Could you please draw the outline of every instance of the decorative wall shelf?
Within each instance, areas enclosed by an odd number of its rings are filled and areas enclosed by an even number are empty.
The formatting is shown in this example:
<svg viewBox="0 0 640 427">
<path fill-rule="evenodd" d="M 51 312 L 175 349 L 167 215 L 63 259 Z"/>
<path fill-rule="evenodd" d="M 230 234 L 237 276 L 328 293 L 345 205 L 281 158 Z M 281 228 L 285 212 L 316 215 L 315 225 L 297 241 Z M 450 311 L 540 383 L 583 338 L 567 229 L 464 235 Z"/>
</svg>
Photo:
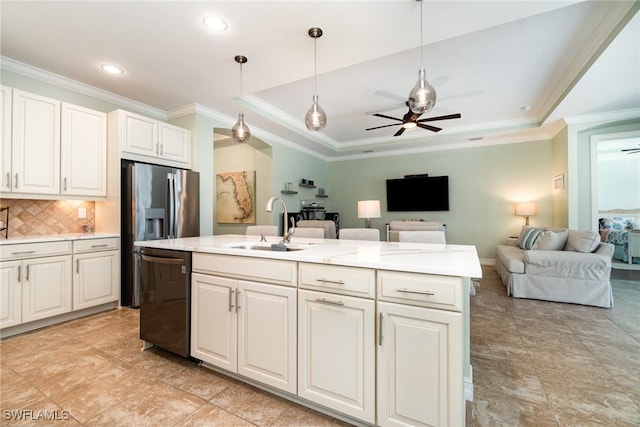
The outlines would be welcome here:
<svg viewBox="0 0 640 427">
<path fill-rule="evenodd" d="M 281 194 L 291 195 L 295 194 L 299 194 L 298 193 L 297 191 L 287 190 L 281 190 Z"/>
<path fill-rule="evenodd" d="M 326 194 L 316 194 L 316 196 L 314 197 L 321 198 L 326 198 L 329 196 Z"/>
<path fill-rule="evenodd" d="M 316 188 L 316 186 L 314 185 L 305 184 L 299 183 L 299 187 L 310 188 Z"/>
</svg>

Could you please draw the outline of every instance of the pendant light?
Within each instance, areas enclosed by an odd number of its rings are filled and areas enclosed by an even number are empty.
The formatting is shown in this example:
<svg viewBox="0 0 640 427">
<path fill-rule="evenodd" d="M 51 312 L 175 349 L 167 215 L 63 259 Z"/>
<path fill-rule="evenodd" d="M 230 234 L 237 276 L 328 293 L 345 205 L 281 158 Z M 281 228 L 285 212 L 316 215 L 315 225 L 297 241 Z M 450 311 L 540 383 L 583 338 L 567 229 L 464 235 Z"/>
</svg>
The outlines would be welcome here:
<svg viewBox="0 0 640 427">
<path fill-rule="evenodd" d="M 321 131 L 325 128 L 327 121 L 326 113 L 324 111 L 318 104 L 317 86 L 317 38 L 321 37 L 323 33 L 321 29 L 316 27 L 309 28 L 308 35 L 314 39 L 314 87 L 313 104 L 306 114 L 305 119 L 306 128 L 312 131 Z"/>
<path fill-rule="evenodd" d="M 243 143 L 249 140 L 251 133 L 249 129 L 244 120 L 243 112 L 240 112 L 238 116 L 238 120 L 232 129 L 231 135 L 233 140 L 237 143 Z M 238 63 L 240 64 L 240 95 L 242 98 L 242 64 L 247 63 L 247 58 L 241 55 L 237 55 L 234 59 Z"/>
<path fill-rule="evenodd" d="M 416 114 L 421 114 L 430 111 L 435 106 L 436 100 L 436 91 L 429 83 L 426 78 L 426 72 L 423 63 L 423 25 L 422 0 L 416 0 L 420 2 L 420 40 L 421 66 L 418 73 L 418 81 L 410 93 L 408 100 L 409 106 L 412 112 Z"/>
</svg>

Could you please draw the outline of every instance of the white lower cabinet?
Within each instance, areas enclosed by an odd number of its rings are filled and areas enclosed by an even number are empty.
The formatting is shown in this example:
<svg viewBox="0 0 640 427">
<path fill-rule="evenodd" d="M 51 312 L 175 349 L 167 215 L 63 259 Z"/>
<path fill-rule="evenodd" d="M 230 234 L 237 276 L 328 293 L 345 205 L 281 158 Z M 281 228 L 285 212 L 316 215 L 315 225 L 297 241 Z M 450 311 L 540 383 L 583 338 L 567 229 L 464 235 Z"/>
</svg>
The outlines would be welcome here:
<svg viewBox="0 0 640 427">
<path fill-rule="evenodd" d="M 374 300 L 300 289 L 298 296 L 298 396 L 357 419 L 373 424 L 375 420 L 375 306 Z"/>
<path fill-rule="evenodd" d="M 0 262 L 0 328 L 17 325 L 22 322 L 22 287 L 19 277 L 21 273 L 22 265 L 22 261 L 8 261 L 4 262 Z"/>
<path fill-rule="evenodd" d="M 71 256 L 55 256 L 0 263 L 0 268 L 2 272 L 2 298 L 0 318 L 0 327 L 4 328 L 69 312 L 72 310 L 71 291 Z"/>
<path fill-rule="evenodd" d="M 193 273 L 192 278 L 192 310 L 191 355 L 205 362 L 260 382 L 269 386 L 292 393 L 296 393 L 296 288 L 292 287 L 252 282 L 225 277 Z"/>
<path fill-rule="evenodd" d="M 463 387 L 463 342 L 462 338 L 463 320 L 462 313 L 378 301 L 379 328 L 378 333 L 377 388 L 377 424 L 381 426 L 462 426 L 465 422 Z"/>
<path fill-rule="evenodd" d="M 119 296 L 118 288 L 119 282 L 119 252 L 117 251 L 108 251 L 74 255 L 73 296 L 73 307 L 75 310 L 89 307 L 118 300 Z"/>
</svg>

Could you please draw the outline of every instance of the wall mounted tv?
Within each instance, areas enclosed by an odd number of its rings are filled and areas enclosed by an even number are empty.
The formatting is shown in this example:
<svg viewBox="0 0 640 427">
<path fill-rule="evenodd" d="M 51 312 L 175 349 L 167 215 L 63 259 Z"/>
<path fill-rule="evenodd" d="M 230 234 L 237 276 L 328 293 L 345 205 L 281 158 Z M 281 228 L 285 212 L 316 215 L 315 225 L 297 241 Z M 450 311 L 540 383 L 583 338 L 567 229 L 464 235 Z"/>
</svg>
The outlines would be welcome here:
<svg viewBox="0 0 640 427">
<path fill-rule="evenodd" d="M 387 199 L 387 211 L 391 212 L 410 211 L 449 211 L 449 203 L 448 176 L 408 175 L 401 179 L 386 179 Z"/>
</svg>

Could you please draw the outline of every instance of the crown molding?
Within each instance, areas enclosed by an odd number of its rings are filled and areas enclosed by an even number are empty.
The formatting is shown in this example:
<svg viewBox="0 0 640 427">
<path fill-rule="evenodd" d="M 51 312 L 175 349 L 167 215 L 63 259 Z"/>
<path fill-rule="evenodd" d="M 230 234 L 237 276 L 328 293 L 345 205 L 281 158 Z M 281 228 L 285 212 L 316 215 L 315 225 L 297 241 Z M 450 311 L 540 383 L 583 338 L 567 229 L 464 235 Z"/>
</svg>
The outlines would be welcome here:
<svg viewBox="0 0 640 427">
<path fill-rule="evenodd" d="M 583 115 L 563 117 L 564 122 L 568 125 L 572 125 L 595 124 L 599 122 L 612 122 L 633 119 L 640 119 L 640 108 L 635 108 L 629 109 L 607 112 L 585 114 Z"/>
<path fill-rule="evenodd" d="M 339 151 L 339 143 L 325 134 L 320 132 L 314 132 L 310 131 L 304 126 L 304 122 L 278 109 L 271 104 L 254 95 L 245 95 L 240 98 L 234 98 L 235 101 L 262 116 L 310 140 L 323 145 L 328 148 L 335 151 Z"/>
<path fill-rule="evenodd" d="M 0 56 L 0 68 L 30 78 L 88 96 L 126 108 L 157 119 L 166 120 L 166 113 L 165 111 L 131 99 L 71 79 L 33 66 L 20 62 L 4 56 Z"/>
<path fill-rule="evenodd" d="M 208 107 L 195 103 L 173 109 L 167 112 L 167 118 L 172 119 L 194 114 L 200 115 L 214 120 L 221 126 L 231 128 L 235 123 L 237 119 L 221 113 Z M 329 158 L 315 151 L 305 148 L 286 139 L 256 127 L 251 128 L 252 135 L 262 140 L 266 143 L 273 142 L 304 153 L 328 162 Z"/>
<path fill-rule="evenodd" d="M 538 114 L 542 118 L 541 122 L 545 122 L 553 112 L 567 96 L 578 82 L 617 36 L 640 9 L 640 1 L 622 1 L 620 2 L 611 2 L 613 6 L 599 25 L 593 30 L 590 38 L 565 73 L 555 85 L 549 87 Z"/>
</svg>

